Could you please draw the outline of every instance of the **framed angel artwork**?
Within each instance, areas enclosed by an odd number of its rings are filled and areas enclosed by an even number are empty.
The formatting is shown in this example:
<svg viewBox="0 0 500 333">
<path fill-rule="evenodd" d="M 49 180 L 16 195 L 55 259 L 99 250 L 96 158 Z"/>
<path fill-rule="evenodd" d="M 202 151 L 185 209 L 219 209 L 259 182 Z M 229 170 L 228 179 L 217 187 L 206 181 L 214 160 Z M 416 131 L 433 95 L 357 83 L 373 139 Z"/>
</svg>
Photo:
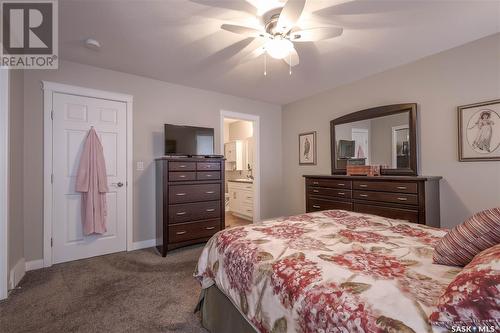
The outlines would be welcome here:
<svg viewBox="0 0 500 333">
<path fill-rule="evenodd" d="M 316 152 L 317 154 L 316 145 L 316 132 L 308 132 L 299 134 L 299 165 L 316 165 L 317 159 Z"/>
<path fill-rule="evenodd" d="M 461 106 L 458 107 L 459 141 L 459 161 L 500 161 L 500 100 L 491 101 Z"/>
</svg>

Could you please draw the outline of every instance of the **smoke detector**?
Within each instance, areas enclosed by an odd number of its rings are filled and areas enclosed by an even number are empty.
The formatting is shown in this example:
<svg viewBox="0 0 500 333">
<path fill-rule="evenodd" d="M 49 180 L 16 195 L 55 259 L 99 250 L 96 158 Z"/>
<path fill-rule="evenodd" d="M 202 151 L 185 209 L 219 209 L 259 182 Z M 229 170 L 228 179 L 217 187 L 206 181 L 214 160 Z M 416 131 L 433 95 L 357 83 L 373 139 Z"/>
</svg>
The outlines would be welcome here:
<svg viewBox="0 0 500 333">
<path fill-rule="evenodd" d="M 96 51 L 100 50 L 101 46 L 100 42 L 98 40 L 91 38 L 89 38 L 84 41 L 85 46 L 89 49 Z"/>
</svg>

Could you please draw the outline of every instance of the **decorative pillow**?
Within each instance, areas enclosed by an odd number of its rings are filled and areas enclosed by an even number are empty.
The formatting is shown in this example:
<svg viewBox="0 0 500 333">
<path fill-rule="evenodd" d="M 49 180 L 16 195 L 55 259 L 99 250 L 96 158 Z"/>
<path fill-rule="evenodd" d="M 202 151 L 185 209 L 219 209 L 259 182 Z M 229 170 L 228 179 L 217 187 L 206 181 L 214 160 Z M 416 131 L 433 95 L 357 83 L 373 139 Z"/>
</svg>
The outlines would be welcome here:
<svg viewBox="0 0 500 333">
<path fill-rule="evenodd" d="M 430 315 L 429 320 L 435 325 L 449 328 L 452 326 L 493 326 L 497 327 L 500 323 L 500 243 L 478 254 L 455 278 L 447 287 L 445 291 L 438 301 L 437 310 Z"/>
<path fill-rule="evenodd" d="M 439 264 L 459 266 L 465 266 L 480 252 L 490 247 L 500 243 L 500 208 L 493 208 L 475 214 L 467 219 L 466 221 L 450 230 L 441 240 L 436 243 L 433 256 L 434 262 Z"/>
</svg>

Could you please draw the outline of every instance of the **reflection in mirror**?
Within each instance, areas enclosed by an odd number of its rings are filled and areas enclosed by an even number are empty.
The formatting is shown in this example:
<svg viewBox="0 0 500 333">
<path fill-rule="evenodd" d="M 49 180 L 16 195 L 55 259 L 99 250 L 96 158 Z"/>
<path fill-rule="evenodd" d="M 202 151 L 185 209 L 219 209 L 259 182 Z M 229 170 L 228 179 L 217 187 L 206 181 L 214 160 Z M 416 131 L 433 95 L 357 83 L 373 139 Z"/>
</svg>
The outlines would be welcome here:
<svg viewBox="0 0 500 333">
<path fill-rule="evenodd" d="M 409 168 L 409 129 L 407 125 L 402 125 L 400 126 L 396 126 L 392 128 L 392 168 Z"/>
<path fill-rule="evenodd" d="M 410 112 L 403 112 L 385 116 L 347 123 L 335 125 L 336 158 L 335 165 L 337 169 L 345 169 L 347 165 L 381 165 L 387 168 L 401 168 L 405 169 L 409 168 L 410 154 L 410 132 L 409 128 Z"/>
</svg>

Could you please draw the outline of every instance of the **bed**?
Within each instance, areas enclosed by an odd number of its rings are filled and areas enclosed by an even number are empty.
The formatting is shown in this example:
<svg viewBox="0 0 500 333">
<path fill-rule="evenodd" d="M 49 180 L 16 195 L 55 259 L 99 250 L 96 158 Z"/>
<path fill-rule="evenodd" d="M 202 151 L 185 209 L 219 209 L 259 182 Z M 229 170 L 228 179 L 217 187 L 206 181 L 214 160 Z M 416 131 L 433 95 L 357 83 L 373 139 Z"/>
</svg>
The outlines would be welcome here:
<svg viewBox="0 0 500 333">
<path fill-rule="evenodd" d="M 339 210 L 331 210 L 271 220 L 258 224 L 227 229 L 214 235 L 205 246 L 199 259 L 195 274 L 202 287 L 201 306 L 204 327 L 215 333 L 242 332 L 443 332 L 442 328 L 430 325 L 427 318 L 434 309 L 438 298 L 460 269 L 432 263 L 433 244 L 445 235 L 446 231 L 403 221 Z"/>
</svg>

